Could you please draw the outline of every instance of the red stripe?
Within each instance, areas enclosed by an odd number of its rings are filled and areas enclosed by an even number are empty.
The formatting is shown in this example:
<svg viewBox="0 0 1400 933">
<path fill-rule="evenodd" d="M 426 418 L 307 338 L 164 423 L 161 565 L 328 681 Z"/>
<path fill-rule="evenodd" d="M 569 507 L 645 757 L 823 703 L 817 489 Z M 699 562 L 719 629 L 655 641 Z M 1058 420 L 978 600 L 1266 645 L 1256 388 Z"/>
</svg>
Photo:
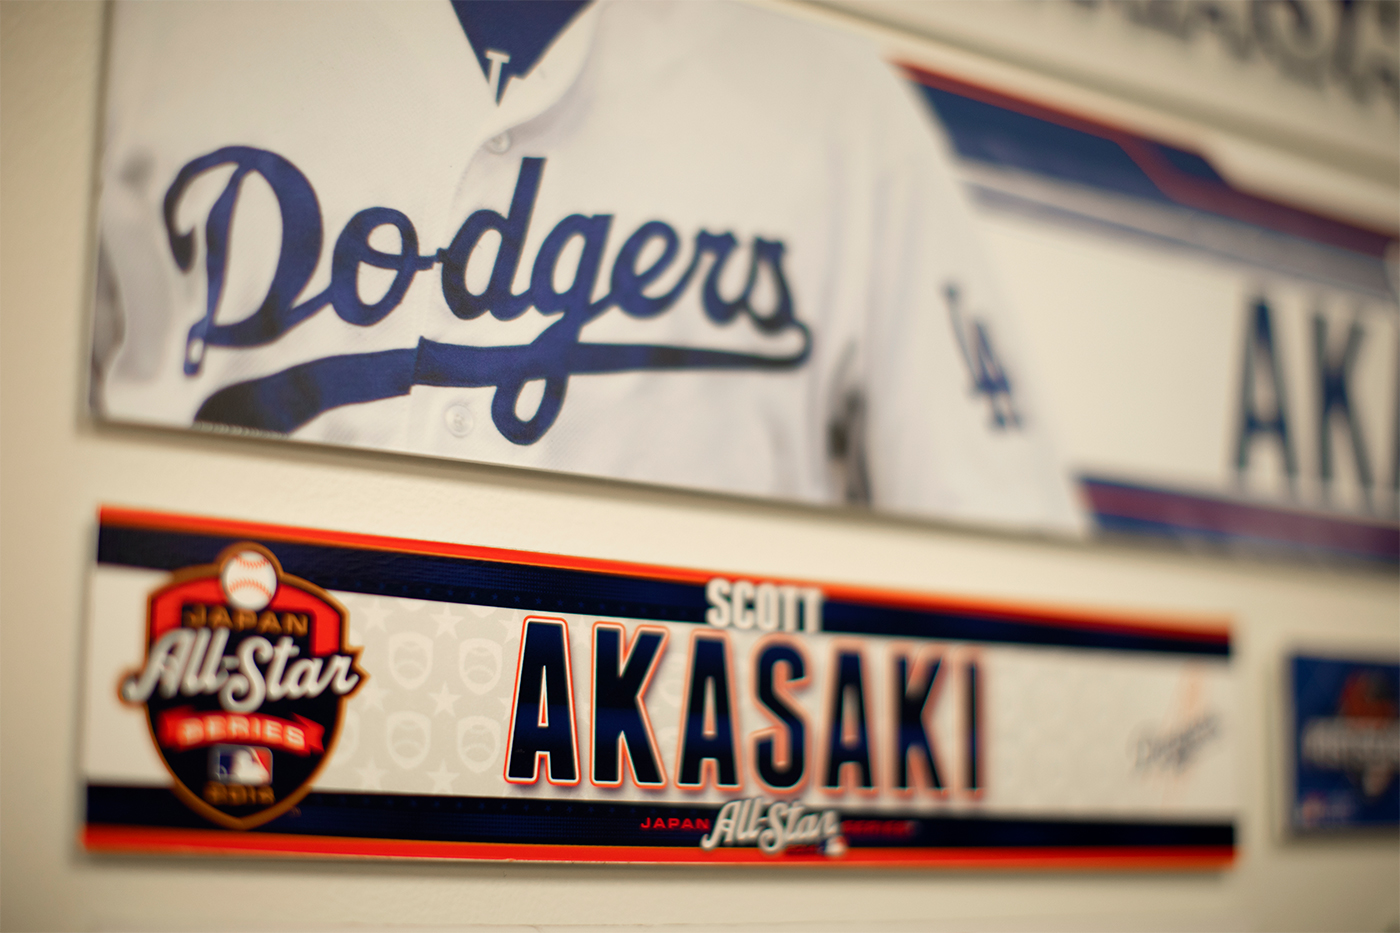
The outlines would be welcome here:
<svg viewBox="0 0 1400 933">
<path fill-rule="evenodd" d="M 996 107 L 1093 135 L 1118 141 L 1124 138 L 1135 138 L 1110 125 L 1057 107 L 1037 103 L 980 85 L 972 84 L 945 74 L 930 71 L 908 63 L 896 63 L 914 80 L 921 84 L 981 102 Z"/>
<path fill-rule="evenodd" d="M 716 574 L 663 566 L 601 559 L 567 557 L 545 553 L 426 541 L 402 538 L 173 514 L 108 506 L 102 506 L 98 513 L 102 524 L 115 526 L 200 534 L 214 534 L 298 543 L 323 544 L 377 551 L 455 557 L 525 565 L 578 570 L 690 583 L 703 583 Z"/>
<path fill-rule="evenodd" d="M 1225 214 L 1255 225 L 1378 257 L 1384 255 L 1387 243 L 1399 235 L 1396 230 L 1373 227 L 1245 192 L 1226 182 L 1223 186 L 1195 179 L 1171 166 L 1145 143 L 1152 139 L 1060 108 L 1032 102 L 906 63 L 898 63 L 913 80 L 925 85 L 1115 142 L 1168 197 L 1183 205 L 1216 214 Z"/>
<path fill-rule="evenodd" d="M 949 849 L 858 848 L 839 858 L 811 855 L 771 857 L 753 848 L 721 848 L 708 852 L 695 848 L 625 846 L 586 846 L 417 841 L 129 827 L 88 826 L 81 840 L 89 851 L 160 854 L 193 853 L 260 856 L 345 857 L 575 862 L 806 865 L 864 865 L 1018 869 L 1027 868 L 1073 868 L 1093 870 L 1216 869 L 1230 866 L 1236 854 L 1231 846 Z"/>
<path fill-rule="evenodd" d="M 1400 534 L 1395 523 L 1363 516 L 1342 516 L 1281 505 L 1259 505 L 1200 494 L 1131 486 L 1108 480 L 1085 478 L 1082 485 L 1096 514 L 1153 522 L 1178 528 L 1228 535 L 1251 537 L 1305 546 L 1329 547 L 1394 559 L 1400 551 Z"/>
<path fill-rule="evenodd" d="M 571 557 L 541 553 L 208 518 L 104 506 L 98 516 L 104 525 L 198 534 L 215 534 L 261 540 L 330 545 L 369 550 L 453 557 L 574 570 L 702 585 L 715 576 L 734 578 L 755 575 L 703 571 L 621 561 Z M 1216 616 L 1193 619 L 1153 617 L 1151 621 L 1092 611 L 1081 612 L 949 597 L 936 597 L 917 593 L 781 579 L 785 582 L 821 588 L 827 600 L 858 602 L 929 612 L 955 612 L 1064 628 L 1148 635 L 1228 645 L 1230 638 L 1230 626 Z"/>
<path fill-rule="evenodd" d="M 1063 609 L 1047 610 L 1032 606 L 959 599 L 841 585 L 823 587 L 825 599 L 835 601 L 852 602 L 915 610 L 953 612 L 981 617 L 990 620 L 1014 621 L 1051 627 L 1156 636 L 1216 644 L 1229 644 L 1231 631 L 1227 622 L 1215 618 L 1187 621 L 1157 618 L 1150 622 L 1132 621 L 1095 610 L 1069 612 Z"/>
</svg>

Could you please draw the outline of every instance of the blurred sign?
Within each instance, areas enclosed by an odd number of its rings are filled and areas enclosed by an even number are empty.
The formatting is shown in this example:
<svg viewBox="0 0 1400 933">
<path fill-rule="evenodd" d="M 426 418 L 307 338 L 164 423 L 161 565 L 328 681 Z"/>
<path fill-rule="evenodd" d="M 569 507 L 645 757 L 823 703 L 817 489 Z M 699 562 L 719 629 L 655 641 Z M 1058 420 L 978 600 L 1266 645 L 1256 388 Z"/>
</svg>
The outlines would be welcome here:
<svg viewBox="0 0 1400 933">
<path fill-rule="evenodd" d="M 1400 825 L 1400 664 L 1296 656 L 1291 659 L 1291 681 L 1293 708 L 1294 793 L 1291 801 L 1291 828 L 1299 832 L 1335 829 Z"/>
<path fill-rule="evenodd" d="M 991 4 L 970 0 L 912 3 L 901 0 L 824 0 L 824 4 L 863 20 L 881 22 L 1035 73 L 1180 117 L 1394 185 L 1396 132 L 1400 129 L 1400 7 L 1388 0 L 1027 0 Z"/>
<path fill-rule="evenodd" d="M 1078 475 L 1098 525 L 1104 532 L 1164 536 L 1243 549 L 1353 557 L 1395 563 L 1400 554 L 1400 316 L 1395 291 L 1396 230 L 1333 216 L 1257 193 L 1218 170 L 1207 151 L 1168 142 L 1059 104 L 1013 94 L 909 64 L 908 77 L 946 129 L 1004 280 L 1021 313 L 1056 409 L 1061 452 Z"/>
</svg>

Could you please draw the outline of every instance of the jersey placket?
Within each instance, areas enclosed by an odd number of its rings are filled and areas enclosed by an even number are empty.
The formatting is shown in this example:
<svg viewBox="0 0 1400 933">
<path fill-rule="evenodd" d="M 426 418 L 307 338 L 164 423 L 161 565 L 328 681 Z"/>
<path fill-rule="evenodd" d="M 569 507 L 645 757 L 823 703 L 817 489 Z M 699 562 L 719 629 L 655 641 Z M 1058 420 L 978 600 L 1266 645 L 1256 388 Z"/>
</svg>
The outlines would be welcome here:
<svg viewBox="0 0 1400 933">
<path fill-rule="evenodd" d="M 466 321 L 453 314 L 444 295 L 442 276 L 448 274 L 443 259 L 457 233 L 476 210 L 488 209 L 507 215 L 524 157 L 546 155 L 528 150 L 528 124 L 556 106 L 578 79 L 591 50 L 598 12 L 592 5 L 574 16 L 525 75 L 507 75 L 504 66 L 512 58 L 510 51 L 488 47 L 480 51 L 487 62 L 480 71 L 482 82 L 471 90 L 476 123 L 462 138 L 465 161 L 451 182 L 452 192 L 433 215 L 437 264 L 434 268 L 435 294 L 418 306 L 420 371 L 424 369 L 425 341 L 453 345 L 477 345 L 477 337 L 496 323 L 489 315 Z M 415 380 L 405 421 L 408 449 L 471 459 L 483 442 L 494 446 L 502 442 L 491 422 L 490 406 L 493 389 L 421 384 Z M 528 257 L 522 257 L 521 264 L 528 271 Z M 467 43 L 466 54 L 478 53 Z"/>
</svg>

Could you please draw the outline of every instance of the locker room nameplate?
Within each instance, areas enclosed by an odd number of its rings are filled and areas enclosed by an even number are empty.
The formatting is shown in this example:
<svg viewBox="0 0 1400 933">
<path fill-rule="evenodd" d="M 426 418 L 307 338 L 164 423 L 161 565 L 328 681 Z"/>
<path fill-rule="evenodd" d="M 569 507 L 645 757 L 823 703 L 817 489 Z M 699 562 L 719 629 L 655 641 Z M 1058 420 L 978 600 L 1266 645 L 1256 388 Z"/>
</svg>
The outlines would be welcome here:
<svg viewBox="0 0 1400 933">
<path fill-rule="evenodd" d="M 1145 618 L 619 562 L 104 508 L 91 587 L 83 765 L 86 784 L 85 846 L 94 851 L 606 862 L 1113 868 L 1221 868 L 1234 859 L 1234 708 L 1228 627 L 1212 620 Z"/>
</svg>

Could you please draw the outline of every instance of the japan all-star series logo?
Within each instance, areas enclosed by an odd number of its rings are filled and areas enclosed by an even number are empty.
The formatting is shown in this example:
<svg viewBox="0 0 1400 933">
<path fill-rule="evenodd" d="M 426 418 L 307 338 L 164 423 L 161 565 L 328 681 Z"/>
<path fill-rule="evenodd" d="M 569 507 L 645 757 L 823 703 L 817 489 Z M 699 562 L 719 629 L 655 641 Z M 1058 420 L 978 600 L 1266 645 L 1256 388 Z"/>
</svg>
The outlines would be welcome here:
<svg viewBox="0 0 1400 933">
<path fill-rule="evenodd" d="M 323 589 L 283 571 L 273 552 L 260 545 L 244 541 L 226 548 L 214 563 L 179 570 L 148 598 L 144 664 L 121 677 L 117 692 L 124 703 L 145 708 L 155 747 L 173 778 L 175 793 L 191 808 L 217 824 L 236 829 L 254 828 L 284 813 L 302 799 L 333 748 L 343 719 L 345 702 L 368 678 L 357 662 L 360 649 L 348 647 L 348 613 Z"/>
</svg>

